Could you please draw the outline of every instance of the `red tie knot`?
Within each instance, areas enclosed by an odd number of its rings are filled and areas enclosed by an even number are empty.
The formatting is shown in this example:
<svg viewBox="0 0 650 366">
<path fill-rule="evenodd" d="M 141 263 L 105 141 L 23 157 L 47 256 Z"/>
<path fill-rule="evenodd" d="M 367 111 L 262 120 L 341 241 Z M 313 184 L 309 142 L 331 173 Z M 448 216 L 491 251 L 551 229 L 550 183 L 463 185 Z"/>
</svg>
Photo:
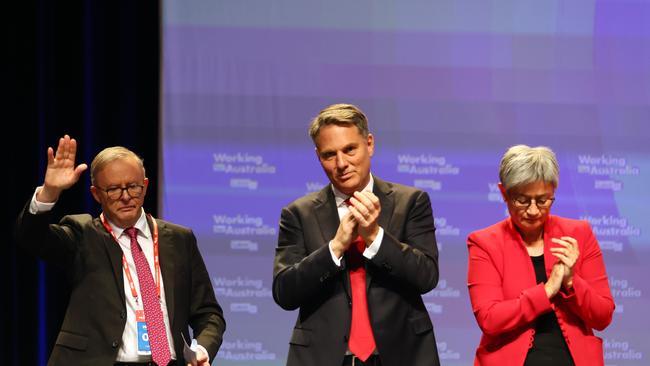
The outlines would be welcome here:
<svg viewBox="0 0 650 366">
<path fill-rule="evenodd" d="M 136 239 L 137 237 L 138 228 L 137 230 L 135 227 L 131 227 L 126 229 L 125 230 L 125 231 L 129 236 L 132 239 Z"/>
</svg>

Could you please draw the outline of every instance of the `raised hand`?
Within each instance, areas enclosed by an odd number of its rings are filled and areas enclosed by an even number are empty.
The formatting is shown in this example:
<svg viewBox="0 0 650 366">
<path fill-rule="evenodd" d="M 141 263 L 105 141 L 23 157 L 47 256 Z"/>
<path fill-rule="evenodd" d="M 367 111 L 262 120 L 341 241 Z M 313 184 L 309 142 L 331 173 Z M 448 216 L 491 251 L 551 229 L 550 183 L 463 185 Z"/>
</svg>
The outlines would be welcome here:
<svg viewBox="0 0 650 366">
<path fill-rule="evenodd" d="M 351 205 L 348 207 L 358 225 L 357 229 L 368 247 L 374 240 L 379 230 L 378 220 L 381 210 L 380 201 L 372 192 L 364 191 L 362 192 L 355 192 L 350 199 Z"/>
<path fill-rule="evenodd" d="M 82 172 L 86 170 L 88 166 L 85 164 L 80 164 L 75 167 L 75 162 L 77 143 L 75 139 L 71 139 L 69 135 L 66 135 L 59 139 L 59 143 L 55 155 L 52 147 L 48 147 L 48 161 L 43 188 L 37 193 L 37 200 L 41 202 L 55 202 L 59 197 L 62 191 L 67 189 L 77 182 Z"/>
<path fill-rule="evenodd" d="M 579 257 L 579 248 L 577 240 L 568 236 L 563 236 L 560 238 L 552 238 L 551 241 L 557 244 L 561 245 L 561 247 L 556 247 L 550 248 L 551 254 L 559 259 L 559 263 L 563 264 L 566 268 L 564 272 L 564 276 L 562 282 L 566 289 L 571 289 L 573 282 L 574 267 Z"/>
</svg>

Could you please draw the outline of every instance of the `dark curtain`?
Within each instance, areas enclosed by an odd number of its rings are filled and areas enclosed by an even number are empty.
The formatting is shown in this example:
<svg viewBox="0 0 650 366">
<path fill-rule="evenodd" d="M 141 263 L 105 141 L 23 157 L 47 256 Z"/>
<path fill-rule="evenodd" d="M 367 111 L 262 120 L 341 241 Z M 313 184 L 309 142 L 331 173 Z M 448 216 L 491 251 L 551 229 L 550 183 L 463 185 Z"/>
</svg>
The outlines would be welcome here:
<svg viewBox="0 0 650 366">
<path fill-rule="evenodd" d="M 4 35 L 8 53 L 4 74 L 6 97 L 3 104 L 3 143 L 5 168 L 2 229 L 5 234 L 1 267 L 4 292 L 0 310 L 2 314 L 1 364 L 6 365 L 44 365 L 55 341 L 65 310 L 70 289 L 61 270 L 17 250 L 13 240 L 13 227 L 17 215 L 43 180 L 48 146 L 56 147 L 59 137 L 69 134 L 79 142 L 77 161 L 90 164 L 94 155 L 103 148 L 114 145 L 126 146 L 144 158 L 150 183 L 145 209 L 157 216 L 159 131 L 160 3 L 152 1 L 32 1 L 13 1 L 3 6 Z M 87 170 L 75 187 L 65 192 L 56 208 L 57 215 L 86 212 L 97 215 L 100 209 L 89 193 L 89 174 Z"/>
</svg>

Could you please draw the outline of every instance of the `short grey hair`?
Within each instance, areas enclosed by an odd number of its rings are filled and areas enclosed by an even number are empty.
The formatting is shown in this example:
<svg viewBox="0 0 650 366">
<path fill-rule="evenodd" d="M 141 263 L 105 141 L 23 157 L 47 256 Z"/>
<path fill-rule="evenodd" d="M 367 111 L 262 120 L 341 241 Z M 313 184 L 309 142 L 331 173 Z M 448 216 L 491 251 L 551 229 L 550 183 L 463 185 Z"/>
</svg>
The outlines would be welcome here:
<svg viewBox="0 0 650 366">
<path fill-rule="evenodd" d="M 321 129 L 322 128 L 328 125 L 351 126 L 355 126 L 364 138 L 369 136 L 368 122 L 367 118 L 363 112 L 356 106 L 351 104 L 333 104 L 320 111 L 320 113 L 311 122 L 309 130 L 309 134 L 314 143 Z"/>
<path fill-rule="evenodd" d="M 91 176 L 91 184 L 95 186 L 96 180 L 96 174 L 104 168 L 107 164 L 116 160 L 121 160 L 132 159 L 138 163 L 144 174 L 146 176 L 143 159 L 132 151 L 122 146 L 115 146 L 113 147 L 106 148 L 96 155 L 91 164 L 90 174 Z"/>
<path fill-rule="evenodd" d="M 559 180 L 559 166 L 555 154 L 550 148 L 543 146 L 532 147 L 525 145 L 516 145 L 509 148 L 503 156 L 501 160 L 499 174 L 500 180 L 505 189 L 507 190 L 535 182 L 541 181 L 557 187 Z"/>
</svg>

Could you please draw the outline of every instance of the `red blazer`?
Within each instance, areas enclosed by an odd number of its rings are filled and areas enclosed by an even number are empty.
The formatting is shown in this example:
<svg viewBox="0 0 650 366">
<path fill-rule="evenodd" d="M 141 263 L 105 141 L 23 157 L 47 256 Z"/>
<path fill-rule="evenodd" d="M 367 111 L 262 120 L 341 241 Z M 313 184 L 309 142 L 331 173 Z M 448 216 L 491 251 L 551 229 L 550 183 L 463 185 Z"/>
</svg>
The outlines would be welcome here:
<svg viewBox="0 0 650 366">
<path fill-rule="evenodd" d="M 573 220 L 551 215 L 544 227 L 544 257 L 547 277 L 556 261 L 549 249 L 557 244 L 551 242 L 551 237 L 570 236 L 578 240 L 580 255 L 574 267 L 573 289 L 567 290 L 563 289 L 549 301 L 542 284 L 537 284 L 532 262 L 520 236 L 510 218 L 484 229 L 471 233 L 468 238 L 469 261 L 468 268 L 468 286 L 473 312 L 483 333 L 476 354 L 474 365 L 523 366 L 528 350 L 532 347 L 535 329 L 535 320 L 543 313 L 554 311 L 567 344 L 576 366 L 598 366 L 604 364 L 603 358 L 602 339 L 593 335 L 592 329 L 603 330 L 611 322 L 614 306 L 600 249 L 589 224 L 584 221 Z"/>
</svg>

